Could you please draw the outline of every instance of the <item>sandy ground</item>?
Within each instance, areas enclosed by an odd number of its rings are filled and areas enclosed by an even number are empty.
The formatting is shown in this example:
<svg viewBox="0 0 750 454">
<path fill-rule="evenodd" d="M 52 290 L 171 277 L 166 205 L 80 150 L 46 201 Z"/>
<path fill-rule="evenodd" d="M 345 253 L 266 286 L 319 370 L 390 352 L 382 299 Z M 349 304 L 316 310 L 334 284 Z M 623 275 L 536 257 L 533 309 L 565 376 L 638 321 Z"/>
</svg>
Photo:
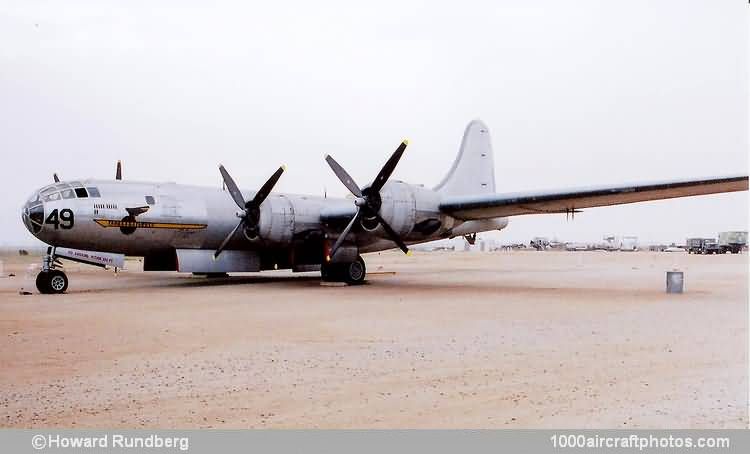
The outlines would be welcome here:
<svg viewBox="0 0 750 454">
<path fill-rule="evenodd" d="M 18 295 L 20 286 L 34 287 L 26 270 L 34 258 L 4 257 L 5 270 L 18 276 L 0 280 L 0 427 L 263 428 L 629 428 L 736 428 L 748 426 L 748 256 L 695 256 L 682 253 L 505 252 L 501 253 L 418 253 L 409 258 L 392 252 L 367 256 L 369 284 L 356 287 L 321 287 L 316 275 L 276 272 L 215 280 L 165 273 L 140 273 L 136 262 L 120 275 L 79 265 L 67 266 L 72 285 L 67 295 Z M 676 267 L 686 272 L 686 294 L 665 295 L 665 271 Z"/>
</svg>

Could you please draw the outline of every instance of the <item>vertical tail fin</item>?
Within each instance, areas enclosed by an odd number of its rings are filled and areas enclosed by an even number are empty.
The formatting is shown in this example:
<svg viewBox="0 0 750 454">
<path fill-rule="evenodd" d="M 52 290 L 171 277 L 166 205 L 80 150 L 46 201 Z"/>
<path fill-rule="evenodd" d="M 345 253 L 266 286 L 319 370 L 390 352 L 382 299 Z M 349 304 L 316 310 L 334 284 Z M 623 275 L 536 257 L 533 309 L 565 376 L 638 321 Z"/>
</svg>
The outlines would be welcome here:
<svg viewBox="0 0 750 454">
<path fill-rule="evenodd" d="M 433 189 L 437 192 L 448 195 L 490 194 L 495 192 L 494 160 L 489 131 L 486 125 L 480 120 L 473 120 L 466 127 L 458 154 L 450 170 L 441 182 Z"/>
</svg>

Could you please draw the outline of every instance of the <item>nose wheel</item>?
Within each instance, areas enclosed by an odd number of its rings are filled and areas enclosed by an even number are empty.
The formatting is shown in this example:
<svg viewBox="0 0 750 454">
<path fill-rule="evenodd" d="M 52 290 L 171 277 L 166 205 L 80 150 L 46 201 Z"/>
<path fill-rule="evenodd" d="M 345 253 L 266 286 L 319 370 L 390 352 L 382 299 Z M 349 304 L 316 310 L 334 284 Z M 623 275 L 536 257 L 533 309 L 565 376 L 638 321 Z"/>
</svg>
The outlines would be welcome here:
<svg viewBox="0 0 750 454">
<path fill-rule="evenodd" d="M 68 278 L 64 272 L 59 270 L 52 269 L 47 271 L 42 271 L 37 275 L 36 282 L 36 286 L 40 293 L 45 294 L 56 294 L 63 293 L 67 290 L 69 281 Z"/>
</svg>

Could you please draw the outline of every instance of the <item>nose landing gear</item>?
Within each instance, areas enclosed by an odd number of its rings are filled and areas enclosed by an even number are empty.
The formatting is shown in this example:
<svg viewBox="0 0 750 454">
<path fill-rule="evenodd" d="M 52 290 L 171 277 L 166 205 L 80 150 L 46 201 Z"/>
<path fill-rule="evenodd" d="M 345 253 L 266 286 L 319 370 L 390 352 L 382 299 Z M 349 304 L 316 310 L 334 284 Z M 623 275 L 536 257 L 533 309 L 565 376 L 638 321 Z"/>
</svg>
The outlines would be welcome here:
<svg viewBox="0 0 750 454">
<path fill-rule="evenodd" d="M 41 294 L 56 294 L 63 293 L 67 290 L 69 281 L 65 273 L 60 270 L 55 268 L 60 263 L 56 261 L 54 253 L 54 248 L 50 247 L 43 259 L 42 269 L 36 277 L 36 287 Z"/>
</svg>

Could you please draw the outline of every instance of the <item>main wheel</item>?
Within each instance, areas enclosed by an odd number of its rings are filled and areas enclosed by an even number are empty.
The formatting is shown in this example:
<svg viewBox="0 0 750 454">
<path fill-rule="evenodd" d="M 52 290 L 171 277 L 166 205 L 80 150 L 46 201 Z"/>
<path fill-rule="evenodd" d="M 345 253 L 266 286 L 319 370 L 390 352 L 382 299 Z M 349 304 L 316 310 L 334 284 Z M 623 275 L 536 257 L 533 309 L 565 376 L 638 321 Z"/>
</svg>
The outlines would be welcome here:
<svg viewBox="0 0 750 454">
<path fill-rule="evenodd" d="M 366 267 L 363 259 L 359 255 L 355 261 L 346 263 L 324 264 L 321 267 L 321 277 L 324 281 L 345 282 L 349 284 L 360 284 L 364 282 L 366 273 Z"/>
<path fill-rule="evenodd" d="M 356 261 L 345 264 L 344 269 L 344 278 L 347 283 L 352 284 L 360 284 L 364 282 L 366 273 L 366 267 L 364 261 L 361 256 L 357 256 Z"/>
<path fill-rule="evenodd" d="M 67 290 L 69 281 L 66 275 L 62 271 L 56 270 L 51 270 L 49 271 L 43 271 L 39 273 L 36 279 L 36 286 L 40 293 L 45 294 L 63 293 Z"/>
<path fill-rule="evenodd" d="M 323 281 L 334 282 L 343 280 L 342 266 L 341 264 L 325 263 L 321 265 L 321 277 Z"/>
</svg>

